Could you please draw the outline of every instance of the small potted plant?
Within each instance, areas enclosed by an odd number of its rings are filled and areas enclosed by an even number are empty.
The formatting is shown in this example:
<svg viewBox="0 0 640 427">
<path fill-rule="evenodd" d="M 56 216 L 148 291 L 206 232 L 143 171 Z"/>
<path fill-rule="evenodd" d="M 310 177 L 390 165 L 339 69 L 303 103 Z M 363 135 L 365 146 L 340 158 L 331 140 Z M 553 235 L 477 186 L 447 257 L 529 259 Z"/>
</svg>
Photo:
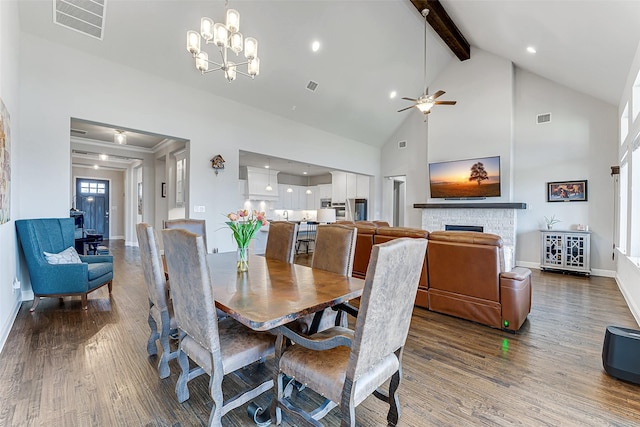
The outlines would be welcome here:
<svg viewBox="0 0 640 427">
<path fill-rule="evenodd" d="M 553 227 L 553 225 L 561 221 L 555 218 L 555 215 L 553 215 L 549 217 L 546 216 L 544 217 L 547 227 L 548 230 L 551 230 Z"/>
</svg>

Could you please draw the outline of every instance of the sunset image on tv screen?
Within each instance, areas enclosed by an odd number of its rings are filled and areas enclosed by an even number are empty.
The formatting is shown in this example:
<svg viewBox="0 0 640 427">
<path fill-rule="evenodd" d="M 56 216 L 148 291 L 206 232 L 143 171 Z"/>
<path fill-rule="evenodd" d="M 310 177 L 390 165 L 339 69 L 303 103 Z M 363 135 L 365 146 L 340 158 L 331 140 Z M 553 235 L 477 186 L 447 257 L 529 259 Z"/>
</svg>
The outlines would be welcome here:
<svg viewBox="0 0 640 427">
<path fill-rule="evenodd" d="M 500 156 L 491 157 L 436 163 L 429 164 L 431 198 L 463 198 L 500 197 Z"/>
</svg>

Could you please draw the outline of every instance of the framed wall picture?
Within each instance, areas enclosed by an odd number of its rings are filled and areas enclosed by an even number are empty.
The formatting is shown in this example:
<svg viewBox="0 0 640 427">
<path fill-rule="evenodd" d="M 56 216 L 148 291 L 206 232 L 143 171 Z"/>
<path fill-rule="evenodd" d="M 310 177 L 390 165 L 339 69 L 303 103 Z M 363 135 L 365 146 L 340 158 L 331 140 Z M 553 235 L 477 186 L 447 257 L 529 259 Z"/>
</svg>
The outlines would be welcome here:
<svg viewBox="0 0 640 427">
<path fill-rule="evenodd" d="M 547 202 L 564 202 L 583 201 L 587 201 L 587 180 L 579 180 L 575 181 L 547 182 Z"/>
<path fill-rule="evenodd" d="M 161 196 L 162 198 L 166 198 L 167 195 L 166 184 L 167 183 L 163 182 L 161 184 Z"/>
</svg>

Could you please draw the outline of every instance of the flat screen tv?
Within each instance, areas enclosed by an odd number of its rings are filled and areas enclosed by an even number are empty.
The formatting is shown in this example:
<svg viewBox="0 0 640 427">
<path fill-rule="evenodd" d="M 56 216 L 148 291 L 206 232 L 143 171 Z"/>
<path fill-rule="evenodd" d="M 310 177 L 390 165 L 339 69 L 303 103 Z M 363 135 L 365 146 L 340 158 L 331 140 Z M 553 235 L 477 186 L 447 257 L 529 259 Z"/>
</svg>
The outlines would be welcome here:
<svg viewBox="0 0 640 427">
<path fill-rule="evenodd" d="M 429 164 L 429 175 L 431 198 L 458 199 L 469 199 L 493 197 L 499 197 L 501 193 L 500 172 L 500 156 L 489 157 L 432 163 Z"/>
</svg>

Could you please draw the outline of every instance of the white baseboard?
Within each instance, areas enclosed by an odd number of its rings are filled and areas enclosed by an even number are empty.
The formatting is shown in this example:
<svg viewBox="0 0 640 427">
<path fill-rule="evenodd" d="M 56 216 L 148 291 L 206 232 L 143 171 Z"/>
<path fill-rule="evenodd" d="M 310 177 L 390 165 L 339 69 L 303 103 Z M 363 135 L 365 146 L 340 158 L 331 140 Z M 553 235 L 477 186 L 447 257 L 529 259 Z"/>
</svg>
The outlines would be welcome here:
<svg viewBox="0 0 640 427">
<path fill-rule="evenodd" d="M 625 283 L 621 279 L 617 274 L 615 279 L 622 294 L 628 306 L 638 325 L 640 325 L 640 309 L 634 300 L 631 296 L 629 291 Z"/>
<path fill-rule="evenodd" d="M 5 344 L 16 318 L 22 301 L 17 300 L 14 305 L 9 315 L 6 320 L 6 323 L 2 327 L 0 334 L 0 352 L 1 352 Z"/>
<path fill-rule="evenodd" d="M 108 240 L 123 240 L 126 238 L 123 236 L 118 235 L 116 236 L 110 236 Z"/>
<path fill-rule="evenodd" d="M 22 290 L 22 295 L 21 293 L 22 301 L 32 301 L 34 298 L 34 294 L 32 289 L 27 289 L 29 290 Z"/>
<path fill-rule="evenodd" d="M 612 270 L 598 269 L 592 269 L 591 274 L 594 276 L 616 278 L 616 272 Z M 540 264 L 535 262 L 521 261 L 516 261 L 516 266 L 520 266 L 525 267 L 532 269 L 540 269 Z"/>
<path fill-rule="evenodd" d="M 137 241 L 125 241 L 125 246 L 139 247 L 137 246 L 139 246 Z"/>
</svg>

